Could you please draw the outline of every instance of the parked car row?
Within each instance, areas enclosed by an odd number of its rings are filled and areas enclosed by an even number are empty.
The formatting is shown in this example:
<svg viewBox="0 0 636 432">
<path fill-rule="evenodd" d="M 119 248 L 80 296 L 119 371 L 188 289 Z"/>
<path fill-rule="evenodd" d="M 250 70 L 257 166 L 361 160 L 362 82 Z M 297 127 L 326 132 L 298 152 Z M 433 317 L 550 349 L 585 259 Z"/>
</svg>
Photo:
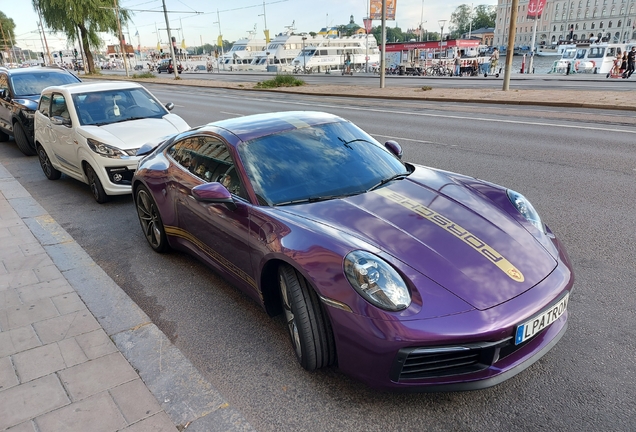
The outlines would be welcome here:
<svg viewBox="0 0 636 432">
<path fill-rule="evenodd" d="M 382 144 L 351 122 L 328 113 L 286 112 L 254 115 L 220 121 L 192 129 L 139 84 L 119 83 L 77 83 L 44 88 L 35 115 L 35 145 L 44 174 L 52 181 L 64 174 L 89 184 L 94 198 L 101 203 L 110 195 L 132 193 L 143 234 L 153 251 L 162 253 L 174 248 L 194 255 L 246 293 L 272 316 L 282 315 L 298 362 L 307 370 L 337 365 L 342 371 L 374 387 L 401 390 L 448 391 L 483 389 L 513 377 L 547 353 L 566 332 L 573 271 L 563 245 L 543 222 L 531 203 L 518 192 L 467 176 L 404 162 L 400 145 L 393 140 Z"/>
</svg>

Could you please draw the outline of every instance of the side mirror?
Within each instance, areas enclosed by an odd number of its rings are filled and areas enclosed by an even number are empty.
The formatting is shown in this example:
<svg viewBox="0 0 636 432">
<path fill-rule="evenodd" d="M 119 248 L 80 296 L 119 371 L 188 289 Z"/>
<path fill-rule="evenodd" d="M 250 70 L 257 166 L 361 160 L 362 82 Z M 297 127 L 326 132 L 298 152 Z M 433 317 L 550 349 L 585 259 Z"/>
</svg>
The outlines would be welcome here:
<svg viewBox="0 0 636 432">
<path fill-rule="evenodd" d="M 397 142 L 393 140 L 390 140 L 385 142 L 385 147 L 393 154 L 400 159 L 402 159 L 403 153 L 403 151 L 401 147 Z"/>
<path fill-rule="evenodd" d="M 8 97 L 8 90 L 6 89 L 1 89 L 0 92 L 0 99 L 5 99 L 5 101 Z"/>
<path fill-rule="evenodd" d="M 55 116 L 51 117 L 51 122 L 53 125 L 60 126 L 64 126 L 70 128 L 72 123 L 71 120 L 60 116 Z"/>
<path fill-rule="evenodd" d="M 230 192 L 221 183 L 215 182 L 205 183 L 192 188 L 191 192 L 193 197 L 199 202 L 214 203 L 223 203 L 231 210 L 235 210 L 237 207 Z"/>
<path fill-rule="evenodd" d="M 165 104 L 165 108 L 169 111 L 172 111 L 173 110 L 175 106 L 174 103 L 170 102 Z"/>
</svg>

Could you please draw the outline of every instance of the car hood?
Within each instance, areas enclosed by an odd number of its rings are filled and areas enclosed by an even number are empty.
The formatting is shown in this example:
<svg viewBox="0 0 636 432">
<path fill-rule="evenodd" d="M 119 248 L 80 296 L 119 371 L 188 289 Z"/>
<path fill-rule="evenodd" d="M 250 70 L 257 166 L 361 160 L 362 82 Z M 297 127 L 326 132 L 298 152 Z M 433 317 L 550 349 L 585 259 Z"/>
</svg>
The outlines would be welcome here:
<svg viewBox="0 0 636 432">
<path fill-rule="evenodd" d="M 476 308 L 484 310 L 505 302 L 525 292 L 549 275 L 557 265 L 556 261 L 533 235 L 508 213 L 484 196 L 446 173 L 419 167 L 407 179 L 393 182 L 380 189 L 352 197 L 308 204 L 281 207 L 282 210 L 361 238 L 428 277 Z"/>
<path fill-rule="evenodd" d="M 30 110 L 34 111 L 38 108 L 37 107 L 40 97 L 40 95 L 29 95 L 27 96 L 21 96 L 14 98 L 14 102 L 25 107 Z"/>
<path fill-rule="evenodd" d="M 175 134 L 189 129 L 189 125 L 180 117 L 174 114 L 168 114 L 161 118 L 150 118 L 128 121 L 100 126 L 82 126 L 80 134 L 86 138 L 92 138 L 124 150 L 138 148 L 147 142 L 159 137 Z"/>
</svg>

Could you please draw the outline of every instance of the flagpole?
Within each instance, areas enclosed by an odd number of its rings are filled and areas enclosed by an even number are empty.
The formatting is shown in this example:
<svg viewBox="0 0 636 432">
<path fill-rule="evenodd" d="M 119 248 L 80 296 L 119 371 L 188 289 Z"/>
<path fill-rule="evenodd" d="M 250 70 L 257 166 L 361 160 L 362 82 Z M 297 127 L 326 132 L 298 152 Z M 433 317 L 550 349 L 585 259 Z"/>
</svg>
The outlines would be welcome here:
<svg viewBox="0 0 636 432">
<path fill-rule="evenodd" d="M 535 46 L 536 42 L 537 22 L 538 15 L 535 15 L 534 22 L 534 28 L 531 43 L 531 53 L 529 65 L 528 73 L 534 73 L 533 66 L 533 61 L 536 50 Z"/>
</svg>

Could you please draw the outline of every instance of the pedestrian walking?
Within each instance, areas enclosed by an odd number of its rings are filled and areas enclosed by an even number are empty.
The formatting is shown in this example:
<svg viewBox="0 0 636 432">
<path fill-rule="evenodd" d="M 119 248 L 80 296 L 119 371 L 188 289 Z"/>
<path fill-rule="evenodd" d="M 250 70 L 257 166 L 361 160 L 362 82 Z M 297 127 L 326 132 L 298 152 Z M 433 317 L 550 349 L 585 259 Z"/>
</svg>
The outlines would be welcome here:
<svg viewBox="0 0 636 432">
<path fill-rule="evenodd" d="M 630 78 L 635 69 L 636 63 L 636 46 L 633 46 L 631 50 L 628 54 L 627 61 L 628 61 L 627 68 L 626 72 L 627 74 L 625 78 Z"/>
<path fill-rule="evenodd" d="M 454 60 L 455 70 L 455 76 L 461 76 L 461 56 L 459 51 L 458 49 L 456 56 Z"/>
</svg>

